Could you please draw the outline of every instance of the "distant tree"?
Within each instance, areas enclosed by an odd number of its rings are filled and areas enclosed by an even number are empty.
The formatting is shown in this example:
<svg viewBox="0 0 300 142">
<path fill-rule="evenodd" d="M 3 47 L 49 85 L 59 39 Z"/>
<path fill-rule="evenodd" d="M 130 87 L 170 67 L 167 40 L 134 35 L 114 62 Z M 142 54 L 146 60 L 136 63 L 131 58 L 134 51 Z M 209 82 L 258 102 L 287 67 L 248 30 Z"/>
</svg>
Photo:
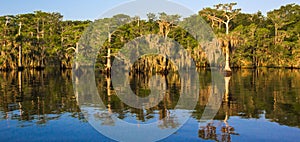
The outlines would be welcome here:
<svg viewBox="0 0 300 142">
<path fill-rule="evenodd" d="M 177 24 L 181 16 L 177 15 L 168 15 L 165 13 L 159 13 L 159 20 L 156 22 L 159 24 L 160 34 L 166 38 L 170 32 L 172 27 L 176 26 L 176 22 Z"/>
</svg>

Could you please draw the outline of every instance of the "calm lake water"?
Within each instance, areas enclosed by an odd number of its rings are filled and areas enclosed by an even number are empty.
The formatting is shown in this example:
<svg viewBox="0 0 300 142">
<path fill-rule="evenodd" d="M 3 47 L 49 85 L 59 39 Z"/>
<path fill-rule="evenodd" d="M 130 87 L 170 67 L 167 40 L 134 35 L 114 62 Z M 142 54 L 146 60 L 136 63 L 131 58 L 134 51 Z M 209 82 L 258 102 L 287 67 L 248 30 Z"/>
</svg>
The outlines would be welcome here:
<svg viewBox="0 0 300 142">
<path fill-rule="evenodd" d="M 172 135 L 161 141 L 277 141 L 298 141 L 300 137 L 300 70 L 269 69 L 262 69 L 258 70 L 240 70 L 234 71 L 232 76 L 228 85 L 228 94 L 224 93 L 224 97 L 221 107 L 213 121 L 204 126 L 198 124 L 210 94 L 212 87 L 210 71 L 199 71 L 200 81 L 200 92 L 197 104 L 194 110 L 190 110 L 192 116 L 185 125 Z M 114 141 L 97 132 L 91 125 L 90 125 L 81 112 L 77 102 L 72 83 L 72 73 L 70 70 L 64 71 L 57 71 L 53 68 L 42 71 L 4 72 L 0 72 L 0 142 L 13 141 Z M 106 77 L 98 74 L 96 80 L 99 93 L 104 104 L 108 106 L 107 110 L 122 120 L 135 123 L 149 123 L 158 119 L 162 119 L 168 115 L 168 111 L 172 110 L 178 101 L 180 89 L 180 80 L 177 74 L 172 74 L 164 77 L 167 83 L 166 97 L 158 105 L 147 110 L 135 109 L 121 102 L 119 98 L 115 95 L 112 87 Z M 145 96 L 149 95 L 150 90 L 147 86 L 149 80 L 147 76 L 142 76 L 138 75 L 130 77 L 130 84 L 132 91 L 141 96 Z M 170 119 L 169 121 L 159 126 L 162 129 L 170 127 L 176 127 L 176 119 Z M 114 127 L 113 121 L 103 121 L 103 125 Z"/>
</svg>

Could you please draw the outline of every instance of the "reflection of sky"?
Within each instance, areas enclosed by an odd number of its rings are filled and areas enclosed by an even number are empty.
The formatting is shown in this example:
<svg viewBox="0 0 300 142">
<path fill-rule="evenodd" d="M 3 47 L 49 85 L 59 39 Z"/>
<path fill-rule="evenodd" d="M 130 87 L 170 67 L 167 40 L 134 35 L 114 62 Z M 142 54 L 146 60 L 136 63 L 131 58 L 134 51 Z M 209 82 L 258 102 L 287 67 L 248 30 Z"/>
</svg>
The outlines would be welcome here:
<svg viewBox="0 0 300 142">
<path fill-rule="evenodd" d="M 265 118 L 255 119 L 243 119 L 239 117 L 233 117 L 232 115 L 228 121 L 229 125 L 235 128 L 235 132 L 239 134 L 240 135 L 231 135 L 231 141 L 247 141 L 251 142 L 256 141 L 276 141 L 280 142 L 283 141 L 287 142 L 292 141 L 298 141 L 300 138 L 300 129 L 298 128 L 290 127 L 282 125 L 277 124 L 279 123 L 271 122 Z M 198 136 L 198 122 L 194 119 L 190 119 L 185 125 L 174 134 L 167 138 L 162 141 L 192 141 L 201 140 Z M 220 123 L 222 122 L 216 121 L 214 122 L 216 123 Z M 221 132 L 216 132 L 219 133 Z"/>
<path fill-rule="evenodd" d="M 81 121 L 76 118 L 71 117 L 71 113 L 61 114 L 60 119 L 48 121 L 45 125 L 30 125 L 26 127 L 20 127 L 20 123 L 26 123 L 21 121 L 15 120 L 0 120 L 0 142 L 11 141 L 40 141 L 99 141 L 97 140 L 105 141 L 109 141 L 109 139 L 104 136 L 100 134 L 91 126 L 87 123 Z M 35 121 L 37 120 L 32 120 Z"/>
<path fill-rule="evenodd" d="M 130 1 L 128 0 L 85 0 L 87 1 L 79 0 L 44 0 L 40 1 L 34 0 L 28 0 L 24 1 L 18 0 L 2 0 L 0 3 L 0 15 L 14 14 L 27 13 L 32 12 L 38 10 L 53 12 L 59 12 L 63 14 L 66 19 L 88 19 L 92 20 L 99 17 L 98 16 L 102 13 L 110 9 L 115 6 Z M 221 3 L 226 3 L 234 1 L 238 3 L 238 7 L 242 8 L 243 11 L 253 13 L 259 10 L 265 13 L 273 9 L 278 8 L 283 5 L 290 3 L 300 3 L 299 0 L 283 0 L 285 1 L 279 0 L 253 0 L 251 1 L 239 0 L 182 0 L 171 0 L 183 5 L 196 12 L 205 7 L 211 7 L 216 4 Z"/>
<path fill-rule="evenodd" d="M 155 114 L 153 119 L 149 119 L 145 124 L 136 121 L 137 118 L 133 116 L 135 114 L 130 113 L 126 113 L 127 117 L 123 120 L 117 118 L 118 114 L 114 113 L 110 117 L 108 112 L 103 110 L 96 107 L 91 107 L 85 106 L 80 109 L 86 117 L 89 123 L 97 130 L 106 136 L 110 137 L 117 140 L 134 141 L 132 140 L 141 141 L 143 140 L 148 141 L 158 140 L 166 137 L 172 134 L 181 127 L 181 125 L 185 123 L 189 116 L 188 114 L 192 114 L 190 110 L 170 110 L 170 115 L 169 119 L 164 117 L 165 120 L 159 120 L 159 115 Z"/>
<path fill-rule="evenodd" d="M 232 137 L 233 142 L 234 141 L 258 141 L 256 140 L 265 141 L 295 141 L 299 140 L 300 135 L 300 129 L 286 126 L 280 125 L 279 124 L 274 122 L 270 122 L 269 120 L 263 118 L 259 119 L 242 119 L 238 117 L 231 117 L 230 121 L 229 119 L 229 124 L 235 128 L 236 132 L 240 134 L 240 136 L 236 136 Z"/>
<path fill-rule="evenodd" d="M 77 118 L 73 118 L 70 113 L 66 113 L 61 115 L 58 119 L 54 120 L 47 121 L 47 123 L 43 125 L 25 125 L 28 124 L 33 124 L 30 122 L 23 122 L 16 120 L 6 120 L 4 119 L 0 120 L 0 141 L 111 141 L 111 140 L 100 134 L 87 122 L 83 122 Z M 231 141 L 236 141 L 297 141 L 299 138 L 300 129 L 292 127 L 284 126 L 274 122 L 271 122 L 263 116 L 259 119 L 245 119 L 235 116 L 231 116 L 228 121 L 229 125 L 235 128 L 235 132 L 239 133 L 239 136 L 235 135 L 231 135 Z M 199 129 L 198 121 L 192 118 L 186 123 L 186 124 L 175 133 L 162 141 L 197 141 L 201 140 L 198 136 L 198 127 Z M 215 121 L 216 124 L 221 123 L 221 121 Z M 22 123 L 26 127 L 20 127 Z M 34 122 L 37 120 L 31 120 Z"/>
<path fill-rule="evenodd" d="M 231 135 L 232 141 L 288 141 L 294 141 L 300 138 L 299 134 L 300 130 L 299 128 L 292 127 L 281 125 L 275 122 L 270 122 L 270 120 L 266 119 L 264 114 L 262 114 L 259 119 L 246 119 L 236 116 L 230 116 L 228 123 L 229 125 L 235 128 L 235 132 L 240 135 Z M 191 118 L 188 122 L 183 125 L 179 130 L 169 137 L 162 141 L 187 141 L 185 140 L 191 141 L 200 140 L 198 134 L 199 122 L 195 119 Z M 134 117 L 127 117 L 125 121 L 135 124 L 137 122 Z M 182 118 L 180 116 L 184 115 L 185 111 L 177 111 L 177 118 L 180 119 Z M 223 123 L 223 121 L 217 121 L 218 120 L 214 121 L 218 128 L 219 124 Z M 217 134 L 220 134 L 219 129 L 217 129 Z M 149 123 L 154 120 L 149 120 L 148 124 Z M 128 127 L 123 127 L 126 131 L 127 128 Z M 155 117 L 159 117 L 156 114 Z M 121 123 L 116 125 L 121 125 L 122 129 Z"/>
</svg>

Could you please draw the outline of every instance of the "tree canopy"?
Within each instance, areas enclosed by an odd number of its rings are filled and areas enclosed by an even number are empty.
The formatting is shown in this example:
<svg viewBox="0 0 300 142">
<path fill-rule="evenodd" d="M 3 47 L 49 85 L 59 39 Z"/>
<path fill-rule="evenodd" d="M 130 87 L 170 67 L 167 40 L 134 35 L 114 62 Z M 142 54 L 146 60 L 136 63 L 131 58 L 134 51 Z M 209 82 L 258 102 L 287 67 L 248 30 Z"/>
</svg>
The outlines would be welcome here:
<svg viewBox="0 0 300 142">
<path fill-rule="evenodd" d="M 93 38 L 87 37 L 82 37 L 83 33 L 94 28 L 107 29 L 107 33 L 103 33 L 107 39 L 104 43 L 103 51 L 99 51 L 99 68 L 105 68 L 107 64 L 107 56 L 113 59 L 114 54 L 126 43 L 131 40 L 142 35 L 155 34 L 174 39 L 188 50 L 192 55 L 198 67 L 205 67 L 210 65 L 207 60 L 205 52 L 199 43 L 185 30 L 182 27 L 193 24 L 197 24 L 197 18 L 193 15 L 187 18 L 183 18 L 179 15 L 169 15 L 165 13 L 149 13 L 146 20 L 139 17 L 132 17 L 122 14 L 116 15 L 111 18 L 99 19 L 94 22 L 88 21 L 79 21 L 63 20 L 63 16 L 59 13 L 55 12 L 51 13 L 39 11 L 26 14 L 0 16 L 0 70 L 17 69 L 20 63 L 27 68 L 43 68 L 49 66 L 55 66 L 63 68 L 71 68 L 74 57 L 74 53 L 78 47 L 78 43 L 81 38 Z M 199 15 L 201 15 L 211 27 L 219 39 L 220 46 L 224 49 L 223 52 L 230 67 L 245 67 L 249 68 L 264 67 L 275 67 L 300 68 L 300 13 L 300 6 L 296 4 L 289 4 L 268 12 L 266 16 L 259 12 L 251 14 L 247 13 L 241 13 L 241 9 L 234 8 L 238 3 L 217 4 L 212 8 L 205 8 L 199 11 Z M 113 27 L 113 25 L 125 21 L 132 21 L 120 27 Z"/>
</svg>

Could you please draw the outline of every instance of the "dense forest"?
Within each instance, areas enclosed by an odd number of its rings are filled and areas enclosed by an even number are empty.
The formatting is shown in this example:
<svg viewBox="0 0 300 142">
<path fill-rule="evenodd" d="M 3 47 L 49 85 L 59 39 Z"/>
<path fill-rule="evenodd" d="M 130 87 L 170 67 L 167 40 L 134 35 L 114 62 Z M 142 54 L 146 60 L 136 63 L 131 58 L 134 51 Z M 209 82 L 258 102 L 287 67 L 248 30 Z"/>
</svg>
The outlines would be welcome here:
<svg viewBox="0 0 300 142">
<path fill-rule="evenodd" d="M 0 17 L 0 70 L 8 70 L 22 68 L 30 68 L 41 69 L 45 67 L 59 67 L 63 69 L 71 68 L 74 57 L 74 53 L 78 47 L 78 43 L 83 34 L 90 25 L 102 21 L 109 23 L 116 18 L 128 19 L 133 22 L 127 24 L 115 31 L 110 32 L 103 51 L 99 51 L 100 68 L 107 68 L 115 52 L 127 42 L 137 37 L 148 33 L 157 34 L 174 39 L 190 51 L 198 67 L 205 67 L 210 65 L 205 57 L 206 55 L 199 45 L 191 36 L 191 35 L 176 25 L 176 21 L 182 20 L 181 15 L 168 15 L 165 13 L 160 13 L 156 14 L 152 13 L 147 14 L 148 19 L 143 20 L 138 17 L 131 17 L 123 14 L 117 15 L 112 18 L 99 19 L 94 22 L 90 21 L 77 21 L 63 20 L 63 16 L 59 13 L 50 13 L 39 11 L 33 13 L 14 15 L 5 15 Z M 236 3 L 229 4 L 220 4 L 210 8 L 205 8 L 199 11 L 198 15 L 202 16 L 211 27 L 218 38 L 221 47 L 226 58 L 225 70 L 229 71 L 233 68 L 279 67 L 288 68 L 300 68 L 300 6 L 296 4 L 289 4 L 268 12 L 266 16 L 259 12 L 251 14 L 241 12 L 241 9 L 236 8 Z M 158 60 L 153 57 L 149 60 Z M 171 20 L 175 23 L 167 22 Z M 161 58 L 161 62 L 165 61 Z"/>
</svg>

